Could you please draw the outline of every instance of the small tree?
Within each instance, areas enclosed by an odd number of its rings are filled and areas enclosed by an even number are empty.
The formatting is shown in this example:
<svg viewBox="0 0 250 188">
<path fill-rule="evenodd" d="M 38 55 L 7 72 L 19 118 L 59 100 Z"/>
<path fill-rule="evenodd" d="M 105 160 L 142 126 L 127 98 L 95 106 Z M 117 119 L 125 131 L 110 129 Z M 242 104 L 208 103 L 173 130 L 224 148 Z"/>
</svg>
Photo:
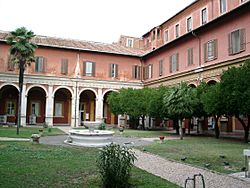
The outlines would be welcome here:
<svg viewBox="0 0 250 188">
<path fill-rule="evenodd" d="M 219 117 L 225 113 L 224 106 L 225 105 L 224 102 L 221 90 L 220 83 L 215 84 L 217 85 L 210 86 L 206 89 L 208 90 L 202 94 L 201 98 L 204 108 L 207 113 L 208 114 L 213 116 L 215 120 L 215 135 L 218 140 L 220 133 L 220 132 L 218 124 Z"/>
<path fill-rule="evenodd" d="M 197 103 L 197 99 L 195 96 L 195 90 L 191 88 L 185 83 L 181 83 L 181 84 L 177 86 L 172 88 L 167 92 L 166 93 L 164 97 L 164 104 L 166 112 L 172 117 L 177 117 L 178 119 L 179 127 L 180 131 L 180 139 L 183 139 L 182 123 L 183 123 L 184 118 L 191 117 L 194 111 L 194 107 Z"/>
<path fill-rule="evenodd" d="M 34 61 L 35 59 L 34 54 L 37 47 L 36 45 L 31 42 L 31 38 L 36 37 L 32 31 L 28 31 L 25 27 L 20 27 L 22 28 L 19 28 L 14 31 L 10 32 L 9 36 L 7 38 L 7 44 L 11 45 L 9 52 L 11 56 L 11 61 L 18 64 L 19 66 L 19 93 L 18 108 L 17 129 L 17 134 L 19 134 L 19 129 L 21 121 L 21 110 L 22 96 L 23 84 L 24 72 L 25 68 L 29 63 Z"/>
<path fill-rule="evenodd" d="M 118 145 L 112 144 L 111 145 L 105 146 L 102 150 L 100 155 L 97 161 L 97 163 L 103 186 L 103 187 L 108 188 L 125 188 L 130 187 L 129 184 L 131 169 L 136 158 L 133 152 L 129 149 L 126 147 Z"/>
</svg>

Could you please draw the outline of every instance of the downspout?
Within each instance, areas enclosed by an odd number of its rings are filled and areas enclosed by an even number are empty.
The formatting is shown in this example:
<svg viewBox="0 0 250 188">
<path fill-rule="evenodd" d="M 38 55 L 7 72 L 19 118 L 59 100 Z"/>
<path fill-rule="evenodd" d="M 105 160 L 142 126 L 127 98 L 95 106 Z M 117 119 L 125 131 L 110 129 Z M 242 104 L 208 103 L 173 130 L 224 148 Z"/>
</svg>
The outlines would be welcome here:
<svg viewBox="0 0 250 188">
<path fill-rule="evenodd" d="M 193 32 L 195 31 L 192 31 L 192 35 L 196 38 L 198 39 L 199 47 L 199 61 L 198 64 L 200 68 L 201 66 L 201 41 L 199 37 Z"/>
<path fill-rule="evenodd" d="M 76 77 L 76 86 L 75 101 L 75 112 L 74 117 L 75 115 L 74 127 L 78 126 L 76 125 L 77 123 L 76 119 L 77 117 L 77 102 L 78 90 L 78 86 L 79 72 L 75 75 Z M 78 53 L 77 56 L 77 64 L 81 63 L 80 62 L 80 53 Z M 79 106 L 78 107 L 79 109 Z"/>
</svg>

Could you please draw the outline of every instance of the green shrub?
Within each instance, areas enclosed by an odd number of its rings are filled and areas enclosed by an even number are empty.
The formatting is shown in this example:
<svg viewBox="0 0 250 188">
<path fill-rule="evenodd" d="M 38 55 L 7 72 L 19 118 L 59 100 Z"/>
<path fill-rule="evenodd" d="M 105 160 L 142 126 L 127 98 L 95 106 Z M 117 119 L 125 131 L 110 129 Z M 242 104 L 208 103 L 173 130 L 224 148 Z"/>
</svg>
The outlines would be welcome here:
<svg viewBox="0 0 250 188">
<path fill-rule="evenodd" d="M 136 158 L 133 152 L 129 149 L 123 146 L 113 144 L 106 146 L 103 148 L 97 161 L 97 166 L 98 164 L 99 171 L 103 185 L 103 187 L 108 188 L 126 188 L 130 187 L 129 181 L 131 169 Z"/>
<path fill-rule="evenodd" d="M 98 128 L 100 130 L 106 130 L 106 124 L 104 122 L 100 124 Z"/>
</svg>

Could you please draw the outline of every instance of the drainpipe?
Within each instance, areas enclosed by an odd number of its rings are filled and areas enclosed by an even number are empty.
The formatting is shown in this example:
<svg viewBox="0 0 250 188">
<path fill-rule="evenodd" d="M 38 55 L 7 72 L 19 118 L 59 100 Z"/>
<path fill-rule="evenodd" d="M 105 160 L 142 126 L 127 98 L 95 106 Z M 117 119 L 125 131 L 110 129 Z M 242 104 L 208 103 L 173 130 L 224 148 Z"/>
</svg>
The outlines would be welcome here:
<svg viewBox="0 0 250 188">
<path fill-rule="evenodd" d="M 75 112 L 74 117 L 75 115 L 74 127 L 78 126 L 76 125 L 77 123 L 76 119 L 77 117 L 77 98 L 78 94 L 77 96 L 78 92 L 78 82 L 79 76 L 77 73 L 76 78 L 76 85 L 75 100 Z M 78 53 L 77 56 L 77 63 L 79 63 L 80 59 L 80 53 Z M 78 107 L 79 109 L 79 106 Z"/>
<path fill-rule="evenodd" d="M 198 61 L 199 65 L 198 63 L 199 67 L 201 67 L 201 41 L 199 37 L 193 32 L 195 31 L 192 31 L 192 35 L 196 38 L 198 39 L 199 47 L 199 63 Z"/>
</svg>

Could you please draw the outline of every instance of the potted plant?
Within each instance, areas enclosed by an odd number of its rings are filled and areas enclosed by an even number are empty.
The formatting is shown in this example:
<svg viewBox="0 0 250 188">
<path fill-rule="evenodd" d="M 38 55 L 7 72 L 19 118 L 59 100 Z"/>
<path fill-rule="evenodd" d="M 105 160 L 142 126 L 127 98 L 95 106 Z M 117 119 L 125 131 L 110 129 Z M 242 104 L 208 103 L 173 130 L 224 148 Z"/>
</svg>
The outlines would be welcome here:
<svg viewBox="0 0 250 188">
<path fill-rule="evenodd" d="M 165 137 L 163 136 L 158 137 L 160 138 L 160 142 L 162 145 L 163 142 Z"/>
</svg>

